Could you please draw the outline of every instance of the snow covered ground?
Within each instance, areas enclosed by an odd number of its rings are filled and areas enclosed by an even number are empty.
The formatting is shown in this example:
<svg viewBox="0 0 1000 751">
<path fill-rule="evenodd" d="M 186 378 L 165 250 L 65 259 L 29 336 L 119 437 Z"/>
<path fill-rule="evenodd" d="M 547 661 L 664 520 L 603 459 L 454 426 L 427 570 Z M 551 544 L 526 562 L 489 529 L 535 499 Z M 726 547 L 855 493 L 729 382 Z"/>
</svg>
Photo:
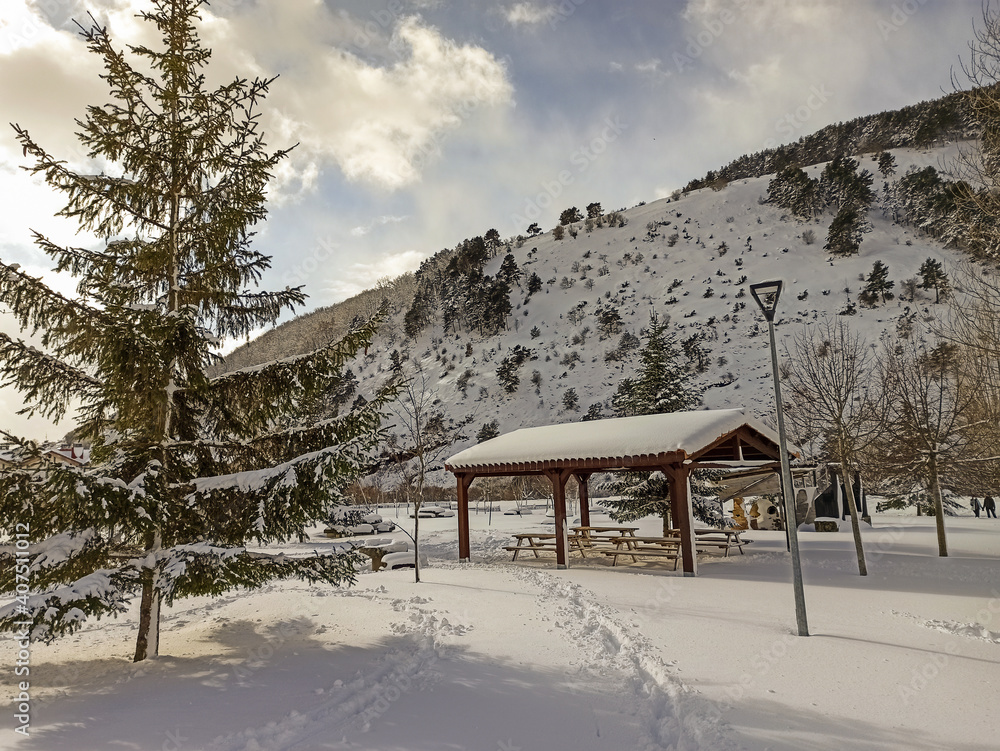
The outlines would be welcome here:
<svg viewBox="0 0 1000 751">
<path fill-rule="evenodd" d="M 874 528 L 865 530 L 870 576 L 858 577 L 850 532 L 801 535 L 810 638 L 796 637 L 790 567 L 781 532 L 752 531 L 746 556 L 703 556 L 698 577 L 688 579 L 660 564 L 618 566 L 573 557 L 568 570 L 556 570 L 553 558 L 509 562 L 510 533 L 545 526 L 543 509 L 525 517 L 473 513 L 473 564 L 458 564 L 455 518 L 421 520 L 429 563 L 418 586 L 409 570 L 362 574 L 354 588 L 312 587 L 293 581 L 224 597 L 183 601 L 165 613 L 160 659 L 136 665 L 129 661 L 135 634 L 134 618 L 96 622 L 72 638 L 32 649 L 30 737 L 14 734 L 10 711 L 0 749 L 71 751 L 130 749 L 145 751 L 236 751 L 329 749 L 530 751 L 608 749 L 996 749 L 1000 698 L 1000 521 L 968 517 L 948 518 L 950 558 L 937 558 L 933 519 L 876 515 Z M 412 524 L 405 514 L 383 509 L 383 516 L 405 526 Z M 4 674 L 4 694 L 15 697 L 13 669 Z M 659 521 L 648 520 L 642 532 L 655 533 Z"/>
</svg>

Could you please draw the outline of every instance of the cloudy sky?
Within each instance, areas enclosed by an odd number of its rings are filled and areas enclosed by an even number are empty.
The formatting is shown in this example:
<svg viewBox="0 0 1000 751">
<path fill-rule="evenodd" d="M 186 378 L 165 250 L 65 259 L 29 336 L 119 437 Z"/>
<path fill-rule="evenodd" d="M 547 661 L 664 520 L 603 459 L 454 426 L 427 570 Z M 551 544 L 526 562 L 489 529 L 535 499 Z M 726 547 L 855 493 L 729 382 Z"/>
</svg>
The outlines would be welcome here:
<svg viewBox="0 0 1000 751">
<path fill-rule="evenodd" d="M 307 284 L 310 308 L 331 304 L 370 286 L 379 278 L 413 270 L 425 256 L 496 227 L 504 238 L 524 231 L 532 220 L 549 229 L 562 209 L 598 201 L 608 210 L 659 198 L 739 155 L 789 141 L 830 123 L 937 97 L 952 89 L 950 74 L 967 48 L 981 0 L 310 0 L 215 0 L 203 14 L 202 36 L 214 51 L 209 80 L 220 83 L 235 76 L 278 75 L 264 120 L 272 147 L 300 144 L 272 184 L 269 220 L 258 235 L 258 248 L 275 258 L 266 287 Z M 108 101 L 98 61 L 87 52 L 72 23 L 90 11 L 122 45 L 148 39 L 148 32 L 133 16 L 144 0 L 4 0 L 0 16 L 0 98 L 4 119 L 26 127 L 45 148 L 83 170 L 88 167 L 73 139 L 74 122 L 86 104 Z M 27 240 L 32 228 L 68 244 L 82 244 L 73 227 L 53 218 L 58 199 L 18 168 L 26 163 L 10 130 L 0 138 L 0 258 L 41 275 L 49 268 Z M 0 426 L 37 438 L 57 438 L 68 426 L 28 425 L 11 414 L 21 406 L 15 391 L 1 390 Z M 11 316 L 0 313 L 0 329 L 12 332 Z M 52 281 L 59 289 L 72 291 L 70 281 Z"/>
</svg>

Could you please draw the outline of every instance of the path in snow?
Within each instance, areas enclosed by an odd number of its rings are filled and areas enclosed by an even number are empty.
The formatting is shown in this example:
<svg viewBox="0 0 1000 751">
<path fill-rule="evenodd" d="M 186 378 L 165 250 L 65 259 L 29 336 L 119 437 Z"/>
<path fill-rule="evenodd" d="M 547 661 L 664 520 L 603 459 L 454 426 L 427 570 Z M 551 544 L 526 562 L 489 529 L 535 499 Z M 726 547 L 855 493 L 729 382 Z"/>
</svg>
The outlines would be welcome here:
<svg viewBox="0 0 1000 751">
<path fill-rule="evenodd" d="M 561 718 L 547 702 L 545 716 L 534 719 L 510 706 L 486 706 L 479 710 L 498 719 L 494 742 L 483 748 L 551 748 L 555 737 L 562 748 L 573 732 L 584 732 L 570 744 L 574 748 L 605 748 L 612 737 L 634 749 L 734 749 L 718 717 L 697 706 L 705 705 L 674 676 L 653 645 L 614 608 L 597 604 L 593 593 L 544 571 L 516 566 L 503 566 L 502 578 L 516 585 L 504 596 L 493 595 L 494 605 L 507 612 L 503 621 L 508 630 L 527 627 L 520 641 L 558 641 L 557 658 L 569 683 L 550 687 L 567 695 L 555 705 L 569 717 Z M 350 681 L 338 683 L 324 691 L 316 705 L 215 740 L 208 751 L 289 751 L 316 748 L 378 748 L 386 727 L 413 726 L 412 748 L 431 748 L 450 739 L 453 733 L 485 735 L 475 728 L 449 731 L 446 726 L 467 721 L 450 709 L 448 700 L 454 692 L 505 672 L 501 656 L 476 653 L 464 640 L 474 629 L 464 622 L 482 616 L 483 602 L 472 602 L 456 617 L 450 609 L 460 602 L 438 603 L 453 596 L 448 588 L 457 585 L 470 567 L 440 564 L 419 587 L 424 596 L 396 597 L 384 586 L 346 591 L 344 596 L 383 602 L 404 618 L 391 626 L 407 646 L 388 650 Z M 515 677 L 523 699 L 533 704 L 539 681 L 535 665 L 525 665 Z M 433 718 L 431 726 L 422 725 L 413 705 L 425 706 Z M 393 592 L 403 583 L 389 583 Z M 427 694 L 440 695 L 428 703 Z"/>
</svg>

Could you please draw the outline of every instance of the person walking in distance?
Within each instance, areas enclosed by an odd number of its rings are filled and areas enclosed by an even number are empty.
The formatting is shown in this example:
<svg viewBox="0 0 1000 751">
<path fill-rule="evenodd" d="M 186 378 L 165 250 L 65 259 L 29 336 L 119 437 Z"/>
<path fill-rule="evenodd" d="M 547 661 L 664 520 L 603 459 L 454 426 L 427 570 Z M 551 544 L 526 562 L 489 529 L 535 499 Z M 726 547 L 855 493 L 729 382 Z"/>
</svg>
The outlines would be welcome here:
<svg viewBox="0 0 1000 751">
<path fill-rule="evenodd" d="M 973 497 L 971 501 L 971 507 L 973 511 L 976 518 L 980 517 L 981 504 L 978 497 Z"/>
<path fill-rule="evenodd" d="M 988 495 L 984 500 L 984 509 L 985 509 L 987 518 L 991 517 L 995 519 L 997 518 L 996 513 L 996 507 L 995 502 L 993 498 Z"/>
</svg>

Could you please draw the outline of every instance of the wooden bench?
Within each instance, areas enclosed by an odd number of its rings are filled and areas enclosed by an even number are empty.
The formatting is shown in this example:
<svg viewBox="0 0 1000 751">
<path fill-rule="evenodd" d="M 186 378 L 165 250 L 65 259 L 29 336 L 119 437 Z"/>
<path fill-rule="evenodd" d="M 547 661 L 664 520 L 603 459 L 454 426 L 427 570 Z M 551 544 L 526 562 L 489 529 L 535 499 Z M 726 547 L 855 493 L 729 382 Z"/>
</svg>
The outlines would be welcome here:
<svg viewBox="0 0 1000 751">
<path fill-rule="evenodd" d="M 587 557 L 587 552 L 602 552 L 607 546 L 611 546 L 618 537 L 633 536 L 638 529 L 637 527 L 608 526 L 578 526 L 570 529 L 575 533 L 573 545 L 580 552 L 583 557 Z"/>
<path fill-rule="evenodd" d="M 613 558 L 612 566 L 617 566 L 620 556 L 630 556 L 633 562 L 637 562 L 641 559 L 665 559 L 674 561 L 674 570 L 676 570 L 678 561 L 681 557 L 679 548 L 673 548 L 655 545 L 643 545 L 634 547 L 599 551 L 604 555 Z"/>
<path fill-rule="evenodd" d="M 696 548 L 699 552 L 703 552 L 707 549 L 712 549 L 716 548 L 724 550 L 724 557 L 728 557 L 730 550 L 736 548 L 743 554 L 743 546 L 749 543 L 753 540 L 744 540 L 739 537 L 743 530 L 731 529 L 704 529 L 695 531 L 696 539 Z"/>
<path fill-rule="evenodd" d="M 505 546 L 504 550 L 513 552 L 512 561 L 516 561 L 519 553 L 523 551 L 532 551 L 537 559 L 540 552 L 557 552 L 556 539 L 557 535 L 553 533 L 518 533 L 511 536 L 517 540 L 517 544 L 513 546 Z M 567 535 L 568 552 L 579 552 L 584 555 L 582 539 L 575 535 Z"/>
<path fill-rule="evenodd" d="M 681 555 L 679 538 L 673 537 L 647 537 L 624 536 L 613 539 L 615 550 L 599 550 L 603 554 L 613 558 L 613 566 L 617 566 L 619 558 L 624 555 L 631 557 L 633 562 L 637 562 L 641 558 L 662 558 L 674 560 L 674 570 L 676 570 L 677 562 Z"/>
<path fill-rule="evenodd" d="M 526 551 L 533 551 L 536 558 L 540 556 L 537 554 L 541 551 L 546 552 L 557 552 L 556 544 L 541 544 L 537 545 L 527 545 L 505 546 L 504 550 L 513 552 L 513 556 L 512 560 L 517 560 L 518 553 Z"/>
</svg>

